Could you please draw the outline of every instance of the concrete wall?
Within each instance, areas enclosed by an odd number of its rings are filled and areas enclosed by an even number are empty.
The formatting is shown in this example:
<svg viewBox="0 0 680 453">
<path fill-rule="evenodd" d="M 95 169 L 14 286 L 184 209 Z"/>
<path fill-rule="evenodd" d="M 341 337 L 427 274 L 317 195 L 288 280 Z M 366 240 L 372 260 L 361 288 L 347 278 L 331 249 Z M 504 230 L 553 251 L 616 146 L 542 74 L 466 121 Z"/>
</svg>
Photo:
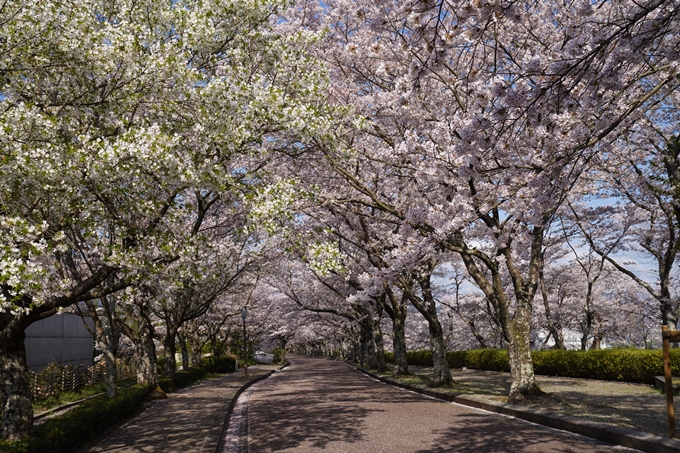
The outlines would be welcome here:
<svg viewBox="0 0 680 453">
<path fill-rule="evenodd" d="M 58 314 L 32 324 L 25 330 L 26 336 L 25 344 L 28 368 L 33 371 L 39 372 L 51 363 L 55 362 L 60 365 L 82 365 L 87 367 L 93 365 L 94 340 L 86 328 L 80 316 L 68 314 Z M 92 327 L 93 323 L 91 319 L 87 318 L 88 325 Z"/>
</svg>

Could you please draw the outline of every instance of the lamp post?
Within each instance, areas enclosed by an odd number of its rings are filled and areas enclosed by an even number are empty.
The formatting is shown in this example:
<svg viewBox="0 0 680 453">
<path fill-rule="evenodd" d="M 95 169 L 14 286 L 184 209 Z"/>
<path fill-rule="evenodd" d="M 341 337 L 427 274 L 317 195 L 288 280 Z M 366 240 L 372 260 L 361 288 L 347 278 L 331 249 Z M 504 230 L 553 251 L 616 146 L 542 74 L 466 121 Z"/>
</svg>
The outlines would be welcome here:
<svg viewBox="0 0 680 453">
<path fill-rule="evenodd" d="M 245 377 L 248 377 L 247 350 L 246 326 L 247 310 L 244 306 L 241 311 L 241 315 L 243 322 L 243 345 L 244 365 Z"/>
</svg>

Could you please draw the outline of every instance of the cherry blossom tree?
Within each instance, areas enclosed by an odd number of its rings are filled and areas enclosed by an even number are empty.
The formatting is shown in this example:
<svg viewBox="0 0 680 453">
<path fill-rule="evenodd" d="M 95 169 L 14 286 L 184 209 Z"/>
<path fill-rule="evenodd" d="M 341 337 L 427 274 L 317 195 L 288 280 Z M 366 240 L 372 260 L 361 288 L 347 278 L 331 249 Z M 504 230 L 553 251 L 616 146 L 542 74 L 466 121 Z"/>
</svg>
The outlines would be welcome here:
<svg viewBox="0 0 680 453">
<path fill-rule="evenodd" d="M 310 136 L 310 131 L 323 127 L 324 116 L 315 113 L 323 101 L 315 98 L 316 70 L 305 49 L 316 39 L 307 33 L 284 36 L 273 31 L 275 13 L 286 6 L 275 2 L 256 4 L 218 0 L 206 2 L 104 1 L 29 1 L 7 4 L 0 10 L 2 29 L 2 137 L 3 157 L 0 198 L 2 205 L 2 244 L 0 253 L 2 290 L 0 330 L 0 380 L 4 438 L 19 439 L 31 431 L 32 419 L 23 345 L 23 329 L 31 323 L 79 301 L 98 299 L 128 287 L 129 292 L 121 298 L 128 307 L 134 299 L 144 322 L 137 334 L 146 346 L 139 351 L 153 359 L 151 310 L 155 295 L 151 283 L 159 272 L 192 251 L 190 242 L 177 240 L 175 233 L 191 206 L 184 201 L 194 193 L 228 193 L 251 186 L 250 170 L 263 162 L 256 151 L 287 146 L 275 137 L 277 131 L 286 130 L 286 136 Z"/>
<path fill-rule="evenodd" d="M 676 258 L 680 243 L 679 227 L 680 223 L 680 199 L 678 195 L 678 171 L 680 147 L 677 143 L 675 126 L 662 123 L 652 123 L 646 118 L 632 136 L 609 153 L 600 162 L 602 180 L 606 185 L 598 191 L 607 204 L 599 207 L 589 207 L 583 203 L 576 203 L 571 207 L 574 221 L 594 252 L 620 272 L 637 283 L 657 301 L 664 325 L 675 326 L 680 315 L 677 295 L 671 293 L 671 282 L 677 267 Z M 644 274 L 644 270 L 633 266 L 635 260 L 620 258 L 621 254 L 652 258 L 656 265 L 654 281 Z"/>
<path fill-rule="evenodd" d="M 322 22 L 331 32 L 319 55 L 328 63 L 334 100 L 351 105 L 363 119 L 339 137 L 343 145 L 318 147 L 329 166 L 355 190 L 356 201 L 393 216 L 403 235 L 423 250 L 442 248 L 460 254 L 469 273 L 494 308 L 511 361 L 513 398 L 538 392 L 531 365 L 530 336 L 533 302 L 538 286 L 545 235 L 564 200 L 583 173 L 590 169 L 593 158 L 609 150 L 644 115 L 657 107 L 677 87 L 675 56 L 659 49 L 678 49 L 677 37 L 671 32 L 677 21 L 677 9 L 672 2 L 599 4 L 543 2 L 528 5 L 511 2 L 414 3 L 402 2 L 363 3 L 338 1 L 324 3 L 323 13 L 308 2 L 298 9 L 297 23 L 313 28 Z M 394 199 L 376 187 L 365 167 L 379 164 L 389 167 L 389 174 L 410 190 L 409 196 Z M 414 247 L 399 250 L 404 260 Z"/>
</svg>

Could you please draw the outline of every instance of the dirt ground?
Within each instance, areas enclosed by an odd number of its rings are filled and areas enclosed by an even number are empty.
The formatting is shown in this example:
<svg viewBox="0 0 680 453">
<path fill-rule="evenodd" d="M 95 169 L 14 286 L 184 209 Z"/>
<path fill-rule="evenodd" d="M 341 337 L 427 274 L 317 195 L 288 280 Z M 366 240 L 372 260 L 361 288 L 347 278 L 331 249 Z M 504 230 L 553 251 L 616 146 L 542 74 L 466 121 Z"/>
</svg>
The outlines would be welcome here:
<svg viewBox="0 0 680 453">
<path fill-rule="evenodd" d="M 522 402 L 522 405 L 551 411 L 562 414 L 580 417 L 590 420 L 652 433 L 664 436 L 668 435 L 665 395 L 650 385 L 571 378 L 540 376 L 536 375 L 539 386 L 547 395 L 539 399 Z M 438 388 L 438 390 L 461 394 L 473 394 L 482 395 L 497 401 L 504 401 L 510 387 L 510 374 L 490 371 L 451 369 L 454 385 L 449 388 Z M 413 375 L 400 379 L 416 385 L 428 385 L 431 371 L 429 367 L 409 366 L 410 371 Z M 679 394 L 675 399 L 677 412 Z M 391 377 L 390 373 L 383 376 Z"/>
</svg>

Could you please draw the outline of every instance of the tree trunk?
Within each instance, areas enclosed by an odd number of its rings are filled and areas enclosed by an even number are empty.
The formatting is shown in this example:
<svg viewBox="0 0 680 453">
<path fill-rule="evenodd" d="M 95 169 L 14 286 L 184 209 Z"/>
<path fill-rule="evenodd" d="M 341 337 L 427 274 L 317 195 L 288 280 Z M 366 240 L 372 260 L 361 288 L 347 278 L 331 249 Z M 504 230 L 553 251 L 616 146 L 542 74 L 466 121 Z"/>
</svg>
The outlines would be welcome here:
<svg viewBox="0 0 680 453">
<path fill-rule="evenodd" d="M 174 376 L 176 369 L 177 365 L 176 360 L 176 343 L 177 331 L 166 326 L 166 333 L 163 344 L 164 348 L 163 352 L 164 358 L 164 373 L 169 376 Z"/>
<path fill-rule="evenodd" d="M 677 304 L 673 304 L 671 299 L 669 287 L 668 283 L 664 284 L 665 283 L 662 279 L 661 295 L 660 304 L 661 302 L 662 320 L 662 324 L 668 326 L 670 330 L 676 330 L 678 321 L 678 309 Z"/>
<path fill-rule="evenodd" d="M 592 350 L 600 350 L 601 348 L 601 344 L 603 337 L 604 336 L 599 333 L 593 336 L 593 341 L 589 349 Z"/>
<path fill-rule="evenodd" d="M 102 352 L 104 357 L 106 369 L 107 397 L 112 398 L 117 394 L 116 375 L 116 359 L 115 352 L 111 350 L 110 345 L 106 345 L 110 347 L 102 348 Z M 102 347 L 101 343 L 99 347 Z"/>
<path fill-rule="evenodd" d="M 433 365 L 432 386 L 441 386 L 450 385 L 453 381 L 449 368 L 446 356 L 446 348 L 443 334 L 443 330 L 438 319 L 435 317 L 433 322 L 428 321 L 432 353 Z"/>
<path fill-rule="evenodd" d="M 520 400 L 526 397 L 543 394 L 536 382 L 533 366 L 530 343 L 531 315 L 531 304 L 526 301 L 519 299 L 517 310 L 514 320 L 509 323 L 509 331 L 512 340 L 507 343 L 507 347 L 512 378 L 512 382 L 508 398 L 509 402 Z"/>
<path fill-rule="evenodd" d="M 140 324 L 140 329 L 135 346 L 137 350 L 137 384 L 148 384 L 155 388 L 158 383 L 157 379 L 156 360 L 156 352 L 153 337 L 153 326 L 150 320 L 147 316 L 142 316 L 142 321 Z"/>
<path fill-rule="evenodd" d="M 191 366 L 197 367 L 201 365 L 201 345 L 196 342 L 190 342 L 190 355 L 189 359 L 190 359 Z"/>
<path fill-rule="evenodd" d="M 183 334 L 178 332 L 178 339 L 180 344 L 180 348 L 182 357 L 182 366 L 185 371 L 190 367 L 190 360 L 189 353 L 187 345 L 187 341 Z"/>
<path fill-rule="evenodd" d="M 218 347 L 217 334 L 213 334 L 215 335 L 211 335 L 210 340 L 211 348 L 213 356 L 218 356 L 219 354 Z"/>
<path fill-rule="evenodd" d="M 586 316 L 585 325 L 582 325 L 581 346 L 581 350 L 583 351 L 587 350 L 588 339 L 590 335 L 592 328 L 594 313 L 590 309 L 586 308 Z"/>
<path fill-rule="evenodd" d="M 599 311 L 595 311 L 593 318 L 593 329 L 594 331 L 593 336 L 593 340 L 590 347 L 590 350 L 597 350 L 601 349 L 601 343 L 606 333 L 606 331 L 600 327 L 602 327 L 602 318 Z"/>
<path fill-rule="evenodd" d="M 383 335 L 381 328 L 380 322 L 382 317 L 382 309 L 380 304 L 376 304 L 377 308 L 376 310 L 378 314 L 378 319 L 374 321 L 374 329 L 373 333 L 375 341 L 376 351 L 376 365 L 379 372 L 383 372 L 387 371 L 386 360 L 385 355 Z"/>
<path fill-rule="evenodd" d="M 431 260 L 426 263 L 424 263 L 417 276 L 419 286 L 421 287 L 422 298 L 414 294 L 409 282 L 403 282 L 403 290 L 407 293 L 412 304 L 421 314 L 427 320 L 430 337 L 433 365 L 432 386 L 440 386 L 449 385 L 453 382 L 448 365 L 443 329 L 438 318 L 436 303 L 432 291 L 430 279 L 431 275 L 437 264 L 436 260 Z"/>
<path fill-rule="evenodd" d="M 393 332 L 393 343 L 394 363 L 393 376 L 405 375 L 409 375 L 406 346 L 405 333 L 405 323 L 407 311 L 407 296 L 404 292 L 399 300 L 388 285 L 384 283 L 385 292 L 390 304 L 384 304 L 383 307 L 392 320 Z"/>
<path fill-rule="evenodd" d="M 366 365 L 370 368 L 377 368 L 376 349 L 374 333 L 375 328 L 374 321 L 370 312 L 366 310 L 364 318 L 360 321 L 360 335 L 362 347 L 362 366 Z"/>
<path fill-rule="evenodd" d="M 358 347 L 359 347 L 358 362 L 359 366 L 364 366 L 366 358 L 367 346 L 366 342 L 367 343 L 365 335 L 364 336 L 362 331 L 360 335 Z"/>
<path fill-rule="evenodd" d="M 550 305 L 548 299 L 547 291 L 545 283 L 543 268 L 544 268 L 544 256 L 542 252 L 541 257 L 541 266 L 539 276 L 539 281 L 544 307 L 547 324 L 549 332 L 552 336 L 555 342 L 555 349 L 564 350 L 566 349 L 564 342 L 564 336 L 562 332 L 561 326 L 553 321 L 551 316 Z"/>
<path fill-rule="evenodd" d="M 567 350 L 564 342 L 564 335 L 562 332 L 562 330 L 551 326 L 550 331 L 555 341 L 555 349 L 563 350 Z"/>
<path fill-rule="evenodd" d="M 112 295 L 101 298 L 101 305 L 104 310 L 105 318 L 100 317 L 97 305 L 92 301 L 87 301 L 86 305 L 89 311 L 89 316 L 92 320 L 94 324 L 94 330 L 91 330 L 85 322 L 84 323 L 87 329 L 91 334 L 102 351 L 106 367 L 107 397 L 112 398 L 117 394 L 116 375 L 116 355 L 119 347 L 121 331 L 116 324 L 116 298 Z M 84 321 L 86 315 L 78 308 L 81 317 Z M 106 326 L 103 322 L 104 318 L 107 321 Z"/>
<path fill-rule="evenodd" d="M 4 440 L 13 441 L 19 440 L 31 434 L 33 426 L 33 414 L 24 342 L 25 337 L 24 330 L 8 326 L 0 332 L 0 402 L 2 406 L 2 432 Z"/>
<path fill-rule="evenodd" d="M 432 385 L 435 387 L 440 386 L 450 385 L 453 381 L 448 365 L 443 329 L 437 315 L 434 299 L 423 301 L 419 301 L 416 299 L 412 299 L 412 303 L 416 308 L 424 317 L 428 323 L 430 338 L 433 364 Z M 429 294 L 429 289 L 422 288 L 424 295 Z"/>
<path fill-rule="evenodd" d="M 393 373 L 395 376 L 402 375 L 410 375 L 408 365 L 405 334 L 405 309 L 402 313 L 395 313 L 395 316 L 393 320 L 393 340 L 394 362 L 394 368 Z"/>
</svg>

